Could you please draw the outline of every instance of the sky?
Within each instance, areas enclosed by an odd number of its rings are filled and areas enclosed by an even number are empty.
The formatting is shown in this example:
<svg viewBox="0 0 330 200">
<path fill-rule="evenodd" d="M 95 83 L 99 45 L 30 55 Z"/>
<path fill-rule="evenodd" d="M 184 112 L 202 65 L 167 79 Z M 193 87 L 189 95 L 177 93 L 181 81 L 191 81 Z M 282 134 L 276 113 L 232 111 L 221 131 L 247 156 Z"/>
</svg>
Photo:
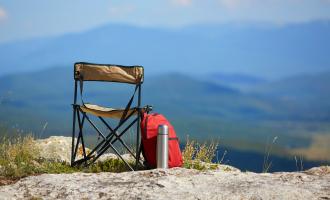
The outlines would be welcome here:
<svg viewBox="0 0 330 200">
<path fill-rule="evenodd" d="M 109 0 L 47 0 L 0 0 L 0 43 L 39 37 L 45 37 L 64 34 L 74 32 L 79 32 L 110 23 L 123 24 L 127 24 L 136 26 L 166 28 L 178 28 L 198 24 L 216 24 L 227 23 L 250 24 L 259 23 L 277 26 L 283 26 L 295 23 L 304 23 L 317 20 L 330 20 L 330 0 L 157 0 L 149 1 L 133 0 L 129 1 Z"/>
</svg>

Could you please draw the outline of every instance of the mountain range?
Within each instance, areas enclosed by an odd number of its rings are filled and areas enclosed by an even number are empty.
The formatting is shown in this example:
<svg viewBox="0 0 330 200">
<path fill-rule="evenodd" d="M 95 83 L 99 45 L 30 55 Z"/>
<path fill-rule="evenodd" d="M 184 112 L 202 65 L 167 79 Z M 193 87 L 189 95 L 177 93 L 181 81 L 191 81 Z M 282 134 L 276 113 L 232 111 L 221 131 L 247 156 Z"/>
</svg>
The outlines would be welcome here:
<svg viewBox="0 0 330 200">
<path fill-rule="evenodd" d="M 326 21 L 316 21 L 308 23 L 269 27 L 253 25 L 249 26 L 224 24 L 220 25 L 198 25 L 177 29 L 161 29 L 111 24 L 80 33 L 73 33 L 55 37 L 41 38 L 6 43 L 0 45 L 0 64 L 1 70 L 0 74 L 4 74 L 43 69 L 47 67 L 64 66 L 70 66 L 77 61 L 86 61 L 100 63 L 110 63 L 128 65 L 136 64 L 145 66 L 147 74 L 153 74 L 166 73 L 170 71 L 179 72 L 190 75 L 202 75 L 215 72 L 242 73 L 259 77 L 275 79 L 302 73 L 319 72 L 329 69 L 330 61 L 328 54 L 330 50 L 330 23 Z"/>
</svg>

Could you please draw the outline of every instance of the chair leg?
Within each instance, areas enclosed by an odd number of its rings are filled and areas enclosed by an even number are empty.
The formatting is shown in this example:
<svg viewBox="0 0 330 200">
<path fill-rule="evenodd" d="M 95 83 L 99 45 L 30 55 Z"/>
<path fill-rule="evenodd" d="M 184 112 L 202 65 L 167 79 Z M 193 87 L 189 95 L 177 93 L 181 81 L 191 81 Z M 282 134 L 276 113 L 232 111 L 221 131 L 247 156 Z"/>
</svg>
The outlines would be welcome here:
<svg viewBox="0 0 330 200">
<path fill-rule="evenodd" d="M 79 131 L 76 143 L 74 142 L 74 138 L 72 143 L 73 145 L 73 151 L 72 155 L 73 155 L 71 164 L 72 166 L 75 165 L 75 159 L 76 159 L 79 146 L 79 145 L 81 141 L 83 153 L 84 158 L 86 158 L 86 153 L 84 141 L 83 136 L 83 126 L 85 117 L 83 117 L 81 121 L 79 112 L 78 108 L 75 113 L 76 115 L 76 121 L 78 122 L 79 130 Z"/>
<path fill-rule="evenodd" d="M 75 158 L 75 154 L 74 150 L 75 142 L 74 144 L 75 138 L 75 134 L 76 118 L 76 111 L 77 109 L 75 105 L 73 107 L 73 117 L 72 132 L 72 139 L 71 154 L 71 166 L 73 166 Z"/>
<path fill-rule="evenodd" d="M 78 135 L 76 145 L 75 143 L 74 154 L 73 160 L 75 161 L 75 160 L 77 156 L 78 148 L 80 141 L 80 135 Z"/>
<path fill-rule="evenodd" d="M 136 169 L 138 168 L 138 164 L 140 160 L 140 130 L 141 114 L 141 84 L 139 84 L 138 87 L 138 104 L 137 102 L 138 109 L 137 120 L 138 118 L 137 124 L 136 139 L 137 137 L 136 144 L 136 163 L 135 167 Z M 143 164 L 142 165 L 143 167 Z"/>
<path fill-rule="evenodd" d="M 140 149 L 140 113 L 138 113 L 137 127 L 136 136 L 136 154 L 135 169 L 138 169 L 138 165 L 140 160 L 140 151 L 139 153 Z"/>
<path fill-rule="evenodd" d="M 86 152 L 84 140 L 83 135 L 83 127 L 85 116 L 84 114 L 82 120 L 80 119 L 80 115 L 79 110 L 77 110 L 77 114 L 79 129 L 79 136 L 81 140 L 82 147 L 84 159 L 86 159 Z M 79 144 L 79 142 L 77 142 L 77 147 Z M 85 164 L 87 164 L 86 161 Z"/>
</svg>

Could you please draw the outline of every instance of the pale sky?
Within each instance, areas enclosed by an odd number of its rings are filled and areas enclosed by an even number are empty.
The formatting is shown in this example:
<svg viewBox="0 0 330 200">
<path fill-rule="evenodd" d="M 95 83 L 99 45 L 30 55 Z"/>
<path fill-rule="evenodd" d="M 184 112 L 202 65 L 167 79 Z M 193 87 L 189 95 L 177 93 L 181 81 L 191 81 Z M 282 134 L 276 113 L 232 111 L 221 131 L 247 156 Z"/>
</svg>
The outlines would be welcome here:
<svg viewBox="0 0 330 200">
<path fill-rule="evenodd" d="M 149 1 L 133 0 L 129 1 L 109 0 L 97 0 L 93 1 L 89 0 L 0 0 L 0 43 L 37 37 L 44 37 L 86 30 L 109 23 L 126 24 L 137 26 L 143 26 L 165 28 L 177 28 L 197 24 L 213 24 L 230 23 L 249 24 L 258 23 L 282 26 L 293 23 L 303 23 L 318 20 L 330 20 L 330 0 L 155 0 Z"/>
</svg>

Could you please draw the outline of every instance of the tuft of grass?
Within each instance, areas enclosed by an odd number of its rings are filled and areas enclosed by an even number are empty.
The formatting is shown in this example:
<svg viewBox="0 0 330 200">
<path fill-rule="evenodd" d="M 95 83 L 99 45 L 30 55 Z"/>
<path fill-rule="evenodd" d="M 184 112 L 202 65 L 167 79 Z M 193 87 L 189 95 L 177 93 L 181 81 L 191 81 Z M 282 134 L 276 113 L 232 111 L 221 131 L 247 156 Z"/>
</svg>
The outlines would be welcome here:
<svg viewBox="0 0 330 200">
<path fill-rule="evenodd" d="M 39 151 L 35 146 L 33 137 L 30 135 L 24 137 L 20 136 L 14 138 L 2 137 L 0 140 L 0 176 L 9 177 L 22 177 L 33 174 L 40 173 L 40 170 L 36 163 L 36 161 L 39 155 Z"/>
<path fill-rule="evenodd" d="M 296 165 L 297 172 L 298 171 L 303 171 L 304 170 L 303 161 L 303 156 L 300 155 L 299 158 L 299 165 L 298 162 L 297 156 L 294 156 L 295 161 Z"/>
<path fill-rule="evenodd" d="M 185 147 L 182 153 L 184 165 L 182 165 L 186 168 L 191 169 L 203 170 L 210 169 L 216 169 L 218 165 L 218 163 L 213 163 L 212 161 L 215 157 L 217 153 L 218 143 L 213 141 L 209 143 L 205 142 L 201 144 L 193 140 L 191 141 L 187 138 Z"/>
<path fill-rule="evenodd" d="M 265 147 L 265 151 L 263 164 L 262 169 L 262 173 L 267 173 L 270 169 L 272 165 L 272 161 L 269 160 L 273 147 L 276 142 L 278 138 L 279 137 L 275 136 L 270 144 L 268 140 L 267 139 L 267 143 Z"/>
</svg>

